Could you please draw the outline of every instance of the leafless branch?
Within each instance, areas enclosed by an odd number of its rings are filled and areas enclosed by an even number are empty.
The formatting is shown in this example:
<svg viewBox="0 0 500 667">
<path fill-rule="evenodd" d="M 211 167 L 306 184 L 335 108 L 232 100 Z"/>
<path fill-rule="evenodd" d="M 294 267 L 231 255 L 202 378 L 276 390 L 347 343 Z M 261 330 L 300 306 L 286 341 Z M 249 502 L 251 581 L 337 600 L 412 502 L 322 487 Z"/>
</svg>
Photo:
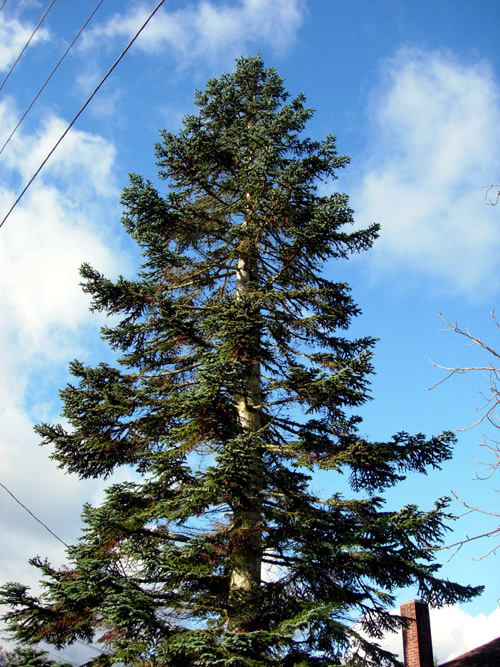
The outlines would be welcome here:
<svg viewBox="0 0 500 667">
<path fill-rule="evenodd" d="M 496 412 L 500 402 L 500 368 L 490 362 L 486 365 L 479 365 L 448 367 L 437 364 L 431 361 L 432 365 L 447 372 L 446 376 L 429 389 L 433 389 L 457 374 L 480 373 L 487 379 L 489 388 L 488 392 L 479 391 L 484 403 L 477 410 L 481 416 L 469 426 L 458 431 L 465 431 L 484 422 L 488 422 L 496 428 L 500 429 L 500 415 Z M 476 463 L 483 465 L 488 472 L 483 475 L 476 472 L 476 478 L 482 480 L 488 479 L 500 469 L 500 443 L 485 437 L 481 445 L 490 453 L 494 455 L 492 461 L 483 462 L 476 459 Z M 500 359 L 500 352 L 477 336 L 473 335 L 469 329 L 461 329 L 458 324 L 449 322 L 440 312 L 439 314 L 448 327 L 441 331 L 451 331 L 467 338 L 471 346 L 478 346 L 489 353 L 496 359 Z M 464 544 L 481 539 L 500 535 L 500 525 L 494 529 L 482 534 L 471 537 L 467 535 L 463 539 L 451 544 L 441 547 L 441 549 L 456 549 L 449 559 L 450 560 L 455 556 Z M 462 516 L 475 512 L 500 518 L 500 514 L 488 511 L 476 506 L 471 505 L 462 500 L 456 492 L 452 491 L 453 496 L 467 510 Z M 499 543 L 486 553 L 473 560 L 481 560 L 500 549 Z M 492 309 L 491 315 L 493 322 L 499 331 L 500 326 Z"/>
<path fill-rule="evenodd" d="M 444 317 L 442 313 L 439 313 L 439 315 L 444 322 L 448 325 L 449 329 L 442 329 L 443 332 L 452 331 L 467 338 L 471 341 L 470 345 L 478 345 L 486 350 L 491 353 L 495 357 L 500 359 L 500 352 L 498 352 L 493 348 L 482 341 L 481 338 L 473 336 L 468 328 L 464 330 L 459 328 L 457 323 L 453 324 Z M 498 322 L 495 317 L 494 310 L 491 310 L 491 317 L 498 329 L 500 329 L 500 326 Z"/>
<path fill-rule="evenodd" d="M 498 513 L 489 512 L 478 507 L 472 506 L 460 499 L 460 498 L 456 492 L 452 490 L 451 492 L 458 502 L 463 506 L 469 510 L 469 511 L 464 514 L 468 514 L 471 512 L 479 512 L 483 514 L 486 514 L 500 518 L 500 514 Z M 500 531 L 500 526 L 493 532 L 495 533 Z M 476 539 L 475 537 L 470 539 Z"/>
<path fill-rule="evenodd" d="M 496 193 L 496 198 L 495 196 L 492 200 L 489 195 L 490 191 L 495 188 L 500 188 L 500 184 L 492 184 L 488 186 L 484 186 L 486 189 L 484 200 L 486 201 L 488 205 L 496 206 L 498 203 L 500 199 L 500 191 L 499 189 Z"/>
<path fill-rule="evenodd" d="M 471 537 L 467 536 L 462 540 L 456 542 L 452 544 L 443 546 L 438 549 L 441 550 L 446 550 L 456 548 L 454 552 L 450 557 L 447 562 L 450 562 L 458 552 L 464 545 L 476 540 L 481 539 L 488 538 L 500 534 L 500 526 L 492 531 L 487 532 L 483 534 L 478 535 Z M 473 560 L 479 561 L 483 559 L 492 553 L 494 553 L 500 548 L 500 544 L 497 545 L 487 552 L 482 555 L 478 558 L 473 558 Z"/>
</svg>

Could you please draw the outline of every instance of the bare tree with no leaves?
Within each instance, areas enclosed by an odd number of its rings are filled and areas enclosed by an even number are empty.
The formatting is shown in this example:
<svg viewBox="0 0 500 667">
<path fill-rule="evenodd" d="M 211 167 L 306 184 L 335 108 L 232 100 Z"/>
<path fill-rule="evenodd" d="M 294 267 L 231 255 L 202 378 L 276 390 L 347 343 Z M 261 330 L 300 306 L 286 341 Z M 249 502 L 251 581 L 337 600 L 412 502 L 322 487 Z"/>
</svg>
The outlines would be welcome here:
<svg viewBox="0 0 500 667">
<path fill-rule="evenodd" d="M 500 352 L 480 338 L 472 334 L 469 328 L 461 329 L 457 323 L 451 323 L 440 312 L 439 314 L 448 327 L 441 331 L 451 331 L 466 338 L 471 346 L 478 346 L 491 355 L 490 360 L 484 365 L 461 366 L 451 367 L 443 366 L 431 361 L 433 365 L 448 372 L 446 376 L 432 387 L 432 389 L 446 381 L 455 375 L 471 374 L 471 373 L 483 375 L 487 381 L 488 387 L 486 391 L 479 390 L 483 403 L 477 410 L 479 417 L 469 426 L 460 430 L 464 431 L 488 422 L 496 429 L 500 429 Z M 488 453 L 488 461 L 477 461 L 484 466 L 482 474 L 476 473 L 477 479 L 488 479 L 500 471 L 500 438 L 496 440 L 485 436 L 480 444 Z M 454 554 L 465 544 L 478 539 L 500 535 L 500 524 L 497 527 L 485 533 L 469 537 L 444 547 L 448 549 L 456 548 Z M 456 491 L 452 491 L 454 496 L 466 509 L 465 515 L 471 512 L 477 512 L 500 518 L 500 513 L 491 512 L 479 507 L 471 505 L 460 498 Z M 497 551 L 500 547 L 499 543 L 479 558 L 479 560 Z M 500 330 L 500 325 L 492 309 L 491 316 L 496 327 Z"/>
</svg>

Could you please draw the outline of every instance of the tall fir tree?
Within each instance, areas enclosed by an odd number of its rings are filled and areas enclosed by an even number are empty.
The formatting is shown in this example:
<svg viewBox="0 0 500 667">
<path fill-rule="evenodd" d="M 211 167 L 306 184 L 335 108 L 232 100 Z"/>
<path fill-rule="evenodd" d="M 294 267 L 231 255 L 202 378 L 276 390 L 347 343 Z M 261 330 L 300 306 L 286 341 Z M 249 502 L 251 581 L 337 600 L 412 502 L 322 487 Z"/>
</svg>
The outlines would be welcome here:
<svg viewBox="0 0 500 667">
<path fill-rule="evenodd" d="M 333 136 L 317 142 L 301 135 L 312 114 L 301 95 L 290 101 L 276 70 L 266 69 L 260 57 L 239 58 L 234 72 L 209 81 L 205 91 L 196 94 L 197 115 L 186 116 L 179 135 L 164 132 L 156 150 L 160 179 L 167 185 L 165 194 L 136 174 L 123 194 L 124 227 L 141 248 L 145 259 L 137 279 L 110 281 L 88 265 L 83 265 L 84 290 L 93 296 L 93 309 L 121 317 L 119 323 L 102 329 L 103 338 L 121 355 L 118 366 L 70 364 L 75 381 L 62 391 L 63 415 L 72 428 L 43 424 L 36 428 L 62 468 L 83 478 L 105 478 L 122 465 L 135 472 L 130 482 L 112 484 L 101 507 L 84 506 L 85 531 L 78 544 L 67 549 L 70 566 L 58 570 L 39 558 L 32 560 L 43 574 L 45 592 L 38 598 L 18 583 L 3 588 L 3 600 L 12 606 L 7 618 L 12 632 L 23 643 L 43 640 L 57 646 L 99 638 L 110 654 L 93 661 L 101 665 L 196 667 L 322 667 L 336 664 L 350 651 L 352 663 L 374 665 L 395 660 L 376 645 L 385 630 L 399 628 L 400 620 L 389 613 L 397 589 L 416 584 L 422 597 L 437 605 L 467 600 L 479 590 L 438 579 L 434 554 L 443 537 L 446 500 L 425 513 L 412 504 L 393 512 L 377 494 L 414 472 L 422 473 L 450 458 L 454 437 L 450 431 L 432 438 L 400 432 L 388 442 L 369 442 L 358 433 L 361 418 L 354 413 L 368 398 L 373 338 L 348 339 L 345 333 L 358 310 L 345 283 L 328 279 L 322 272 L 325 263 L 369 248 L 379 233 L 376 224 L 362 231 L 348 230 L 354 218 L 345 194 L 318 195 L 318 182 L 333 178 L 349 159 L 337 155 Z M 312 490 L 311 475 L 318 469 L 331 471 L 331 487 L 343 472 L 355 496 L 347 499 L 339 492 L 322 499 Z"/>
</svg>

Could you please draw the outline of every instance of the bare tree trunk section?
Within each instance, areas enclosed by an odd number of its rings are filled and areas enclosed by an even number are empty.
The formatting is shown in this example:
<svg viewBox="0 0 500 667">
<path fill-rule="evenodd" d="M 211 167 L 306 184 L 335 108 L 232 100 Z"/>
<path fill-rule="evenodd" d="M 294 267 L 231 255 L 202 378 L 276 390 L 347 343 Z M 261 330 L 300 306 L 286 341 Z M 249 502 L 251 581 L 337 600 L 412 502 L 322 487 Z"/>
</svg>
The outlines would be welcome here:
<svg viewBox="0 0 500 667">
<path fill-rule="evenodd" d="M 261 525 L 262 503 L 261 495 L 263 471 L 262 452 L 257 447 L 253 453 L 254 464 L 252 472 L 253 480 L 246 493 L 246 502 L 233 506 L 233 524 L 234 538 L 232 550 L 232 566 L 230 578 L 228 629 L 232 631 L 245 631 L 254 629 L 258 614 L 258 591 L 261 581 L 262 548 L 261 543 Z M 260 405 L 261 401 L 261 373 L 259 359 L 254 359 L 249 364 L 249 371 L 245 381 L 246 389 L 245 393 L 235 397 L 239 423 L 245 433 L 257 433 L 261 427 Z M 248 286 L 249 282 L 256 279 L 258 269 L 257 260 L 253 257 L 239 258 L 237 270 L 236 295 L 241 299 Z"/>
</svg>

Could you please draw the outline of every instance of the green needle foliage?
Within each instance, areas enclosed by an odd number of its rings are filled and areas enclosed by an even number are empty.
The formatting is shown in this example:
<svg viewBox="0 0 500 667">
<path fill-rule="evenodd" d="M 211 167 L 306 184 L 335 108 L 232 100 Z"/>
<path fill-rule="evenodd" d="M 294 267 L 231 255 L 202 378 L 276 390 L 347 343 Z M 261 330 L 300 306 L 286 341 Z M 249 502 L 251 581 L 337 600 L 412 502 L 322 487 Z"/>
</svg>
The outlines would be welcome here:
<svg viewBox="0 0 500 667">
<path fill-rule="evenodd" d="M 12 651 L 5 651 L 0 646 L 0 667 L 72 667 L 69 663 L 52 660 L 48 656 L 48 652 L 35 647 L 17 647 Z"/>
<path fill-rule="evenodd" d="M 333 179 L 349 159 L 337 155 L 333 136 L 317 142 L 301 135 L 312 114 L 301 95 L 289 102 L 281 78 L 258 57 L 238 59 L 235 72 L 209 81 L 205 91 L 195 95 L 199 114 L 186 116 L 179 135 L 164 132 L 155 152 L 163 191 L 136 174 L 123 194 L 124 227 L 142 249 L 144 260 L 137 280 L 109 280 L 88 265 L 83 265 L 84 290 L 93 296 L 93 309 L 120 317 L 117 324 L 103 329 L 103 338 L 121 355 L 118 366 L 70 364 L 75 381 L 62 391 L 63 415 L 72 428 L 43 424 L 36 428 L 62 468 L 83 478 L 107 477 L 122 465 L 135 472 L 130 482 L 110 485 L 102 507 L 84 507 L 85 532 L 77 545 L 68 549 L 69 568 L 57 569 L 37 558 L 33 562 L 43 573 L 45 591 L 39 599 L 18 583 L 4 587 L 3 600 L 13 608 L 7 617 L 12 633 L 24 642 L 46 641 L 57 646 L 99 638 L 111 655 L 97 658 L 95 664 L 188 667 L 324 667 L 337 664 L 347 652 L 353 664 L 394 664 L 394 657 L 376 646 L 384 631 L 399 628 L 401 620 L 389 614 L 396 590 L 413 584 L 434 606 L 467 600 L 480 591 L 438 579 L 433 550 L 442 542 L 447 500 L 439 500 L 431 511 L 423 512 L 413 505 L 388 511 L 378 494 L 414 471 L 422 473 L 450 458 L 454 437 L 449 431 L 432 439 L 400 432 L 388 442 L 368 442 L 357 432 L 361 419 L 354 412 L 367 401 L 373 338 L 350 339 L 344 334 L 359 311 L 345 283 L 329 280 L 322 274 L 323 263 L 369 249 L 378 234 L 377 225 L 355 232 L 346 194 L 318 195 L 317 183 Z M 318 469 L 331 471 L 332 483 L 343 473 L 354 493 L 350 500 L 337 493 L 321 499 L 310 488 L 311 475 Z"/>
</svg>

